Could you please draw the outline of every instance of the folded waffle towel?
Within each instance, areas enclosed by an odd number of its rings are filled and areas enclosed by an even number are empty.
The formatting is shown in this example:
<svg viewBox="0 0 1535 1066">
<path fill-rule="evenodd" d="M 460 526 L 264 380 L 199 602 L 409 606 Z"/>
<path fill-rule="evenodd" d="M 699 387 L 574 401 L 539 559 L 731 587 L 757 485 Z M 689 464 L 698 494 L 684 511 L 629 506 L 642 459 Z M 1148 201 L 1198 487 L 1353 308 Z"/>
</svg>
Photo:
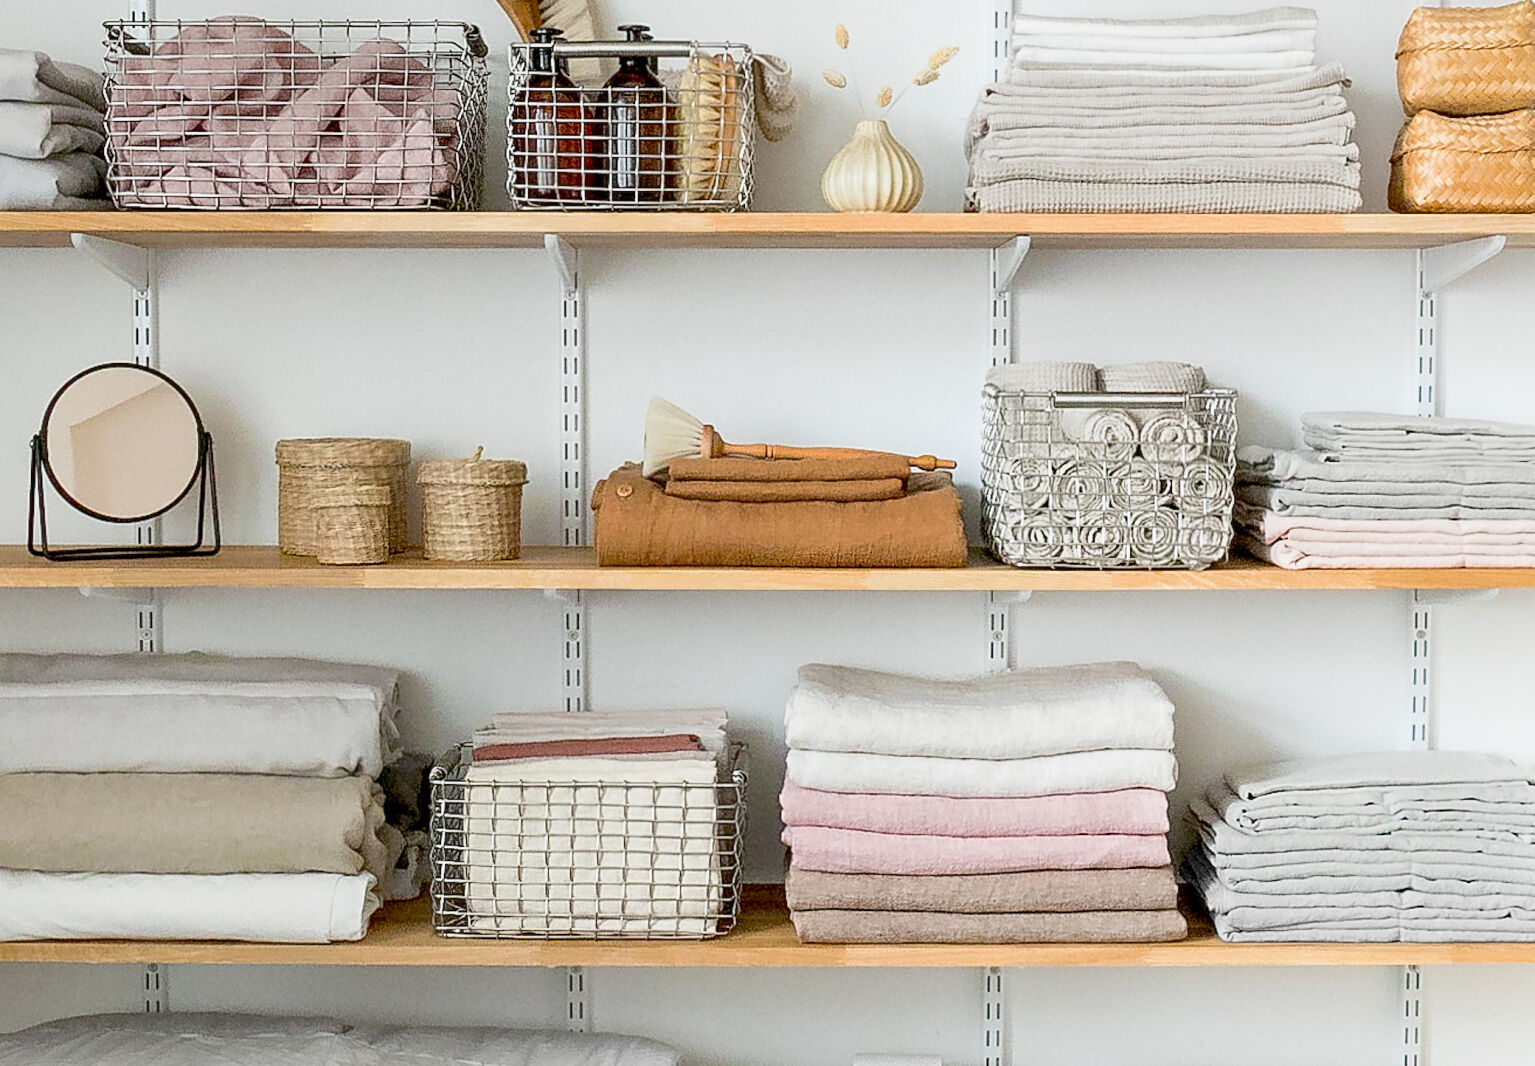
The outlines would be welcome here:
<svg viewBox="0 0 1535 1066">
<path fill-rule="evenodd" d="M 1094 751 L 1016 759 L 963 759 L 789 750 L 787 757 L 787 779 L 804 787 L 837 792 L 968 797 L 1024 797 L 1148 788 L 1170 792 L 1176 783 L 1176 763 L 1170 751 L 1129 749 Z"/>
<path fill-rule="evenodd" d="M 55 872 L 145 873 L 157 874 L 324 873 L 384 875 L 399 857 L 398 834 L 385 834 L 383 792 L 374 781 L 358 777 L 313 778 L 242 774 L 92 774 L 26 773 L 0 775 L 0 867 Z M 392 855 L 380 835 L 394 836 Z"/>
<path fill-rule="evenodd" d="M 1145 835 L 1100 834 L 1072 836 L 998 837 L 963 838 L 889 834 L 820 827 L 788 827 L 781 838 L 791 850 L 794 862 L 804 869 L 841 873 L 873 873 L 915 875 L 1000 873 L 1036 870 L 1116 869 L 1165 866 L 1170 862 L 1165 834 Z"/>
<path fill-rule="evenodd" d="M 1206 377 L 1202 368 L 1191 364 L 1167 361 L 1146 361 L 1104 366 L 1099 371 L 1099 382 L 1103 391 L 1132 393 L 1199 392 L 1206 388 Z"/>
<path fill-rule="evenodd" d="M 1016 13 L 1011 22 L 1014 38 L 1038 35 L 1100 36 L 1131 40 L 1156 40 L 1166 38 L 1238 38 L 1245 35 L 1289 31 L 1315 31 L 1318 25 L 1317 12 L 1308 8 L 1285 6 L 1235 15 L 1213 15 L 1157 20 L 1123 20 L 1088 18 L 1067 18 Z"/>
<path fill-rule="evenodd" d="M 1044 48 L 1027 43 L 1016 43 L 1010 60 L 1014 66 L 1055 65 L 1067 68 L 1085 68 L 1095 69 L 1125 67 L 1133 69 L 1161 70 L 1259 71 L 1281 73 L 1307 71 L 1315 64 L 1314 49 L 1273 52 L 1211 51 L 1193 50 L 1176 45 L 1164 51 Z"/>
<path fill-rule="evenodd" d="M 847 874 L 808 870 L 791 863 L 786 879 L 787 902 L 792 911 L 836 909 L 947 912 L 987 914 L 1173 909 L 1177 901 L 1177 886 L 1170 867 L 1152 868 L 1035 871 L 997 874 L 907 876 L 863 873 Z"/>
<path fill-rule="evenodd" d="M 981 185 L 1018 180 L 1150 185 L 1190 182 L 1312 183 L 1334 185 L 1353 190 L 1359 189 L 1360 175 L 1358 162 L 1318 157 L 1279 158 L 1267 153 L 1260 157 L 1200 158 L 1182 160 L 1140 161 L 1061 156 L 1045 159 L 999 157 L 989 153 L 984 144 L 978 147 L 971 181 Z"/>
<path fill-rule="evenodd" d="M 798 114 L 798 98 L 792 85 L 793 69 L 787 61 L 777 56 L 753 52 L 752 59 L 753 97 L 754 113 L 757 126 L 766 141 L 775 142 L 785 139 L 792 130 Z"/>
<path fill-rule="evenodd" d="M 1119 748 L 1172 750 L 1173 705 L 1159 685 L 1134 663 L 1119 662 L 1000 672 L 964 680 L 940 680 L 821 664 L 802 666 L 785 712 L 786 741 L 792 749 L 977 759 L 1021 759 L 1033 756 Z"/>
<path fill-rule="evenodd" d="M 1089 911 L 1062 913 L 969 914 L 907 911 L 829 910 L 794 911 L 791 915 L 799 940 L 809 943 L 1067 943 L 1156 942 L 1180 940 L 1187 936 L 1187 923 L 1177 909 L 1146 911 Z"/>
<path fill-rule="evenodd" d="M 1294 71 L 1228 71 L 1116 68 L 1065 68 L 1056 66 L 1012 64 L 1007 72 L 1006 83 L 1011 86 L 1074 90 L 1084 89 L 1149 90 L 1205 93 L 1229 103 L 1234 97 L 1251 92 L 1273 93 L 1296 92 L 1349 84 L 1342 66 L 1336 64 Z"/>
<path fill-rule="evenodd" d="M 1216 181 L 1197 179 L 1149 184 L 1090 180 L 1072 181 L 1021 179 L 989 184 L 969 190 L 971 200 L 981 212 L 1088 213 L 1345 213 L 1359 210 L 1363 201 L 1358 190 L 1333 183 L 1303 182 Z"/>
<path fill-rule="evenodd" d="M 676 499 L 631 465 L 622 467 L 597 485 L 593 500 L 599 566 L 963 567 L 969 556 L 959 497 L 947 473 L 913 473 L 904 497 L 886 501 L 759 503 L 721 502 Z"/>
<path fill-rule="evenodd" d="M 1005 364 L 993 367 L 987 373 L 986 382 L 1006 391 L 1041 392 L 1063 392 L 1072 393 L 1097 391 L 1097 368 L 1093 363 L 1081 362 L 1036 361 L 1032 362 Z"/>
</svg>

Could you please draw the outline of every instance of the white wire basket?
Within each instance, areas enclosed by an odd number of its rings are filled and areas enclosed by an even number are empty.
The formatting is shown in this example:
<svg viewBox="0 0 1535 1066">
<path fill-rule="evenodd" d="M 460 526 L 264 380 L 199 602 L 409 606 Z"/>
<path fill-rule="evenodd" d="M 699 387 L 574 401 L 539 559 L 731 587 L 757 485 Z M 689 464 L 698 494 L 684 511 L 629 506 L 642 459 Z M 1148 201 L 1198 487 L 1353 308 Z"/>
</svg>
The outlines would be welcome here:
<svg viewBox="0 0 1535 1066">
<path fill-rule="evenodd" d="M 1237 425 L 1235 391 L 1212 389 L 1196 393 L 1048 393 L 1007 391 L 989 383 L 983 391 L 982 528 L 989 549 L 1001 560 L 1017 567 L 1084 568 L 1205 568 L 1226 559 L 1231 543 Z"/>
<path fill-rule="evenodd" d="M 751 49 L 741 44 L 686 42 L 558 42 L 551 46 L 558 60 L 641 56 L 655 59 L 663 89 L 610 88 L 585 86 L 550 88 L 534 75 L 533 52 L 551 45 L 514 43 L 509 50 L 508 165 L 507 190 L 514 206 L 521 209 L 670 210 L 734 211 L 748 209 L 753 193 L 754 115 Z"/>
<path fill-rule="evenodd" d="M 731 931 L 739 913 L 745 832 L 747 772 L 744 746 L 733 745 L 714 785 L 571 781 L 510 783 L 468 780 L 471 750 L 468 744 L 448 753 L 432 770 L 432 911 L 436 933 L 451 937 L 567 939 L 708 939 Z"/>
<path fill-rule="evenodd" d="M 475 209 L 482 183 L 488 90 L 487 50 L 478 28 L 468 23 L 409 21 L 264 21 L 244 17 L 207 20 L 106 23 L 107 186 L 118 208 L 227 209 Z"/>
</svg>

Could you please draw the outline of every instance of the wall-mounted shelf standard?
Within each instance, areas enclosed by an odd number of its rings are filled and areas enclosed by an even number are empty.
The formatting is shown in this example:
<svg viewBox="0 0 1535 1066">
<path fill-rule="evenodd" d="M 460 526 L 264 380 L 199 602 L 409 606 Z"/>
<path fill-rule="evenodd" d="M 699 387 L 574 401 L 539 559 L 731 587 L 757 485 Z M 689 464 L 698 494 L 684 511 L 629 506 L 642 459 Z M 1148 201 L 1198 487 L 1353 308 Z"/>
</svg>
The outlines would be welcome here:
<svg viewBox="0 0 1535 1066">
<path fill-rule="evenodd" d="M 598 567 L 593 549 L 529 546 L 517 561 L 489 563 L 433 563 L 408 554 L 376 567 L 323 566 L 311 559 L 283 556 L 273 547 L 227 547 L 211 558 L 59 563 L 34 559 L 21 546 L 0 546 L 0 588 L 185 588 L 577 590 L 814 591 L 948 591 L 952 592 L 1477 589 L 1535 587 L 1535 569 L 1393 569 L 1289 571 L 1244 557 L 1205 571 L 1161 570 L 1117 570 L 1087 571 L 1018 569 L 996 562 L 976 549 L 966 568 L 901 570 L 659 567 Z"/>
<path fill-rule="evenodd" d="M 811 213 L 555 212 L 273 212 L 126 211 L 120 212 L 0 212 L 0 247 L 65 247 L 74 232 L 151 248 L 248 247 L 544 248 L 546 235 L 560 236 L 574 247 L 815 248 L 999 248 L 1026 234 L 1034 249 L 1215 248 L 1390 248 L 1415 249 L 1497 235 L 1506 236 L 1508 247 L 1535 247 L 1535 215 L 1117 215 L 916 213 L 903 215 Z"/>
<path fill-rule="evenodd" d="M 1374 966 L 1535 963 L 1535 944 L 1232 944 L 1218 940 L 1205 919 L 1190 913 L 1191 935 L 1186 941 L 1157 944 L 915 945 L 805 945 L 796 939 L 779 886 L 748 886 L 738 928 L 726 937 L 710 941 L 487 940 L 442 938 L 434 935 L 426 902 L 389 905 L 379 912 L 366 939 L 355 943 L 308 945 L 201 942 L 57 941 L 0 944 L 0 962 L 108 963 L 490 967 L 939 967 L 1148 966 Z"/>
</svg>

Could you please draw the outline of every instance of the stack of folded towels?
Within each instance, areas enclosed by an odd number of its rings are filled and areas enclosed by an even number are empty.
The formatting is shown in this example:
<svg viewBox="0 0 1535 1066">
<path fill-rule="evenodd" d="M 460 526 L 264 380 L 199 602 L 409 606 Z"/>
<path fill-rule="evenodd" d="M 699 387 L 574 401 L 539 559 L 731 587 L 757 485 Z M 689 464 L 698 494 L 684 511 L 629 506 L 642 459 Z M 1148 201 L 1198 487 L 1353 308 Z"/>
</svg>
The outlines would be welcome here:
<svg viewBox="0 0 1535 1066">
<path fill-rule="evenodd" d="M 472 760 L 462 777 L 462 788 L 439 792 L 438 808 L 445 825 L 462 821 L 463 853 L 439 855 L 438 895 L 462 891 L 470 929 L 490 935 L 569 936 L 709 936 L 718 933 L 736 841 L 720 831 L 715 785 L 727 774 L 733 756 L 725 710 L 501 714 L 473 736 Z"/>
<path fill-rule="evenodd" d="M 912 472 L 905 457 L 879 454 L 854 458 L 785 460 L 740 458 L 678 459 L 658 478 L 645 477 L 640 467 L 626 464 L 597 485 L 593 500 L 598 564 L 618 566 L 963 567 L 968 554 L 960 498 L 947 471 Z"/>
<path fill-rule="evenodd" d="M 1238 453 L 1236 522 L 1244 549 L 1285 568 L 1430 568 L 1535 566 L 1535 426 L 1455 419 L 1345 412 L 1308 414 L 1301 417 L 1305 451 L 1244 447 Z"/>
<path fill-rule="evenodd" d="M 803 942 L 1096 942 L 1177 940 L 1185 936 L 1167 844 L 1167 792 L 1174 786 L 1173 706 L 1159 686 L 1132 662 L 998 673 L 968 681 L 937 681 L 824 665 L 804 666 L 787 708 L 788 767 L 781 801 L 790 856 L 786 893 L 795 929 Z"/>
<path fill-rule="evenodd" d="M 966 145 L 971 167 L 970 198 L 980 211 L 991 212 L 1346 212 L 1361 207 L 1359 150 L 1351 141 L 1355 119 L 1341 93 L 1348 83 L 1340 66 L 1315 66 L 1316 13 L 1288 6 L 1242 15 L 1151 21 L 1126 21 L 1013 15 L 1012 57 L 1005 81 L 986 88 L 971 117 Z"/>
<path fill-rule="evenodd" d="M 0 655 L 0 939 L 187 939 L 317 942 L 361 939 L 379 902 L 378 885 L 394 867 L 404 846 L 399 832 L 386 824 L 382 790 L 375 779 L 399 753 L 395 716 L 397 674 L 383 669 L 295 660 L 231 659 L 193 654 L 100 657 Z"/>
<path fill-rule="evenodd" d="M 103 197 L 105 168 L 101 153 L 105 134 L 103 78 L 84 67 L 52 61 L 45 53 L 25 50 L 0 49 L 0 210 L 78 210 L 110 207 Z"/>
<path fill-rule="evenodd" d="M 1198 839 L 1184 861 L 1184 877 L 1207 905 L 1222 940 L 1336 942 L 1535 941 L 1535 791 L 1530 770 L 1497 755 L 1450 752 L 1408 752 L 1347 756 L 1278 764 L 1226 775 L 1191 805 L 1189 817 Z"/>
</svg>

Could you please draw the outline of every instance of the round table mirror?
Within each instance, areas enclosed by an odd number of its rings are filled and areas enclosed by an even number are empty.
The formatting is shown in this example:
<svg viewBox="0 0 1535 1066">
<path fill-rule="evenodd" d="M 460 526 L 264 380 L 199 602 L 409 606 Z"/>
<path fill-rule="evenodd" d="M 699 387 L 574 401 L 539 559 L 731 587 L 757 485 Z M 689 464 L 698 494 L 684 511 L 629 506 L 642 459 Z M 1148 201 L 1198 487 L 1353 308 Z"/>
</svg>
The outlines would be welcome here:
<svg viewBox="0 0 1535 1066">
<path fill-rule="evenodd" d="M 68 503 L 92 517 L 115 522 L 141 522 L 169 511 L 191 491 L 202 467 L 204 434 L 200 417 L 189 396 L 169 378 L 155 370 L 132 364 L 107 364 L 86 370 L 63 385 L 50 402 L 40 430 L 43 464 L 50 481 Z"/>
</svg>

